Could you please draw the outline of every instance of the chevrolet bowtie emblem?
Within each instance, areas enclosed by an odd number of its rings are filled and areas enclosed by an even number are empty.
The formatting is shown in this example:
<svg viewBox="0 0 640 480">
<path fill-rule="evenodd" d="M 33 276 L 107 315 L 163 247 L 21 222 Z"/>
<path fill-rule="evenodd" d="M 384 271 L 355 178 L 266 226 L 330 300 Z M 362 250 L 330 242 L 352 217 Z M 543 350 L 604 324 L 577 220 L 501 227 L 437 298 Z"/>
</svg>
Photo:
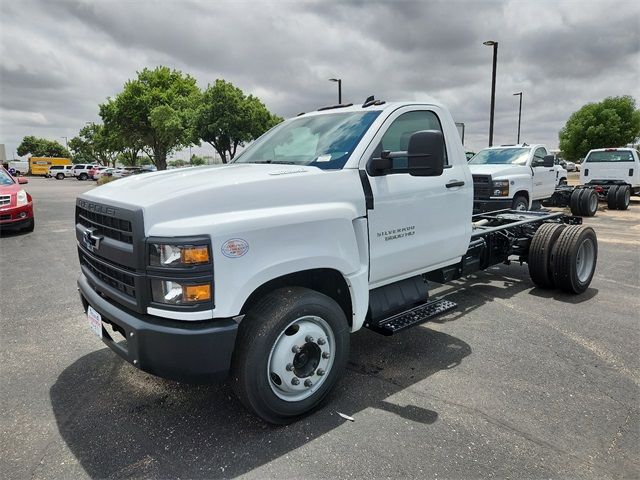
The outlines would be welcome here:
<svg viewBox="0 0 640 480">
<path fill-rule="evenodd" d="M 85 247 L 90 251 L 93 252 L 97 251 L 100 247 L 100 243 L 103 237 L 95 234 L 96 229 L 92 227 L 85 230 L 83 234 L 83 239 Z"/>
</svg>

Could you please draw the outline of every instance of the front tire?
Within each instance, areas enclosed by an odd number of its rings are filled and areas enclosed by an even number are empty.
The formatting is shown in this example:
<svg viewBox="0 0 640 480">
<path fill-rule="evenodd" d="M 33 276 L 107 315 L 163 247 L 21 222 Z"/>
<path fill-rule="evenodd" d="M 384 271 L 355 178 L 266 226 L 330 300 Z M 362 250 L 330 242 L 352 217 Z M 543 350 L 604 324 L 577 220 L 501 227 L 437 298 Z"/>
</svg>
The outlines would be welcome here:
<svg viewBox="0 0 640 480">
<path fill-rule="evenodd" d="M 239 327 L 231 369 L 231 380 L 233 389 L 244 406 L 266 422 L 277 424 L 286 424 L 315 409 L 335 385 L 346 365 L 349 351 L 349 327 L 344 312 L 334 300 L 318 292 L 306 288 L 292 287 L 275 290 L 256 303 L 245 316 Z"/>
<path fill-rule="evenodd" d="M 64 178 L 64 174 L 60 173 L 58 173 L 55 178 L 58 180 L 63 180 Z"/>
<path fill-rule="evenodd" d="M 527 198 L 523 195 L 516 195 L 513 200 L 512 203 L 512 210 L 526 211 L 529 207 L 529 203 Z"/>
<path fill-rule="evenodd" d="M 78 180 L 85 181 L 83 180 L 87 180 L 88 176 L 86 173 L 82 173 L 78 176 Z"/>
</svg>

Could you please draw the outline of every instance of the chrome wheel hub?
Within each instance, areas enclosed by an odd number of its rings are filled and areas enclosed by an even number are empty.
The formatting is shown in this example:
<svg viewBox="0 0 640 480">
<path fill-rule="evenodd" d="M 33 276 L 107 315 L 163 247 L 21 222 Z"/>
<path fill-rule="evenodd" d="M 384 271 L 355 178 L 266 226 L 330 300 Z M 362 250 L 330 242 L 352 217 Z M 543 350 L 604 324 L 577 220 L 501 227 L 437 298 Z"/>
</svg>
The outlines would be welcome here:
<svg viewBox="0 0 640 480">
<path fill-rule="evenodd" d="M 304 316 L 293 321 L 280 333 L 273 346 L 270 353 L 267 368 L 267 373 L 271 389 L 280 398 L 287 401 L 299 401 L 309 397 L 320 388 L 328 376 L 334 362 L 335 344 L 335 339 L 331 328 L 325 320 L 316 316 Z"/>
</svg>

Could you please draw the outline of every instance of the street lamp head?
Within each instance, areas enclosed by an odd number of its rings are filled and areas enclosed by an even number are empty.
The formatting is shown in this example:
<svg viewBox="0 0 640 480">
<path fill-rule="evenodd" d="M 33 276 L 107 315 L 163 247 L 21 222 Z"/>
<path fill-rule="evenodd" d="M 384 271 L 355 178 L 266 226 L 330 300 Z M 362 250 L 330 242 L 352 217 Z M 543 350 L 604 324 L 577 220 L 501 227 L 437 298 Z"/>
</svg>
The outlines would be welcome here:
<svg viewBox="0 0 640 480">
<path fill-rule="evenodd" d="M 516 92 L 518 93 L 513 93 L 513 96 L 518 96 L 523 94 L 523 92 Z"/>
<path fill-rule="evenodd" d="M 334 78 L 330 78 L 329 81 L 336 82 L 338 82 L 342 79 Z"/>
<path fill-rule="evenodd" d="M 496 41 L 491 40 L 483 42 L 484 45 L 489 46 L 494 46 L 498 44 L 498 42 Z"/>
</svg>

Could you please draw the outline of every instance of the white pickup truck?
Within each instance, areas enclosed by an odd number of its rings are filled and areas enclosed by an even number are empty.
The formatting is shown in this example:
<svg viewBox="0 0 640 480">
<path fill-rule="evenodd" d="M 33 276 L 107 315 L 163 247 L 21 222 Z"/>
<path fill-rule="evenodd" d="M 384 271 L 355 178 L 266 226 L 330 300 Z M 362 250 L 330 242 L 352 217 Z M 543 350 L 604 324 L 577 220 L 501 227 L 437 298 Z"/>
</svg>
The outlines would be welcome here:
<svg viewBox="0 0 640 480">
<path fill-rule="evenodd" d="M 601 198 L 606 199 L 609 209 L 625 210 L 629 207 L 631 194 L 640 195 L 640 154 L 634 148 L 604 148 L 591 150 L 586 156 L 582 166 L 580 178 L 581 184 L 595 188 Z"/>
<path fill-rule="evenodd" d="M 510 211 L 472 216 L 473 186 L 463 147 L 450 112 L 438 102 L 387 103 L 369 98 L 362 106 L 338 105 L 288 119 L 253 142 L 232 164 L 135 175 L 91 190 L 78 197 L 75 216 L 77 245 L 82 274 L 77 283 L 91 330 L 119 355 L 141 370 L 172 379 L 198 382 L 228 377 L 238 397 L 247 408 L 268 422 L 287 423 L 315 408 L 337 382 L 349 356 L 349 334 L 365 327 L 388 336 L 452 310 L 457 305 L 444 299 L 429 299 L 429 283 L 445 283 L 512 259 L 527 262 L 532 281 L 541 288 L 558 288 L 578 295 L 589 287 L 597 262 L 597 240 L 593 229 L 581 225 L 582 218 L 547 212 Z"/>
<path fill-rule="evenodd" d="M 480 151 L 469 161 L 469 167 L 473 177 L 474 191 L 474 213 L 504 209 L 527 210 L 532 206 L 533 202 L 545 200 L 552 196 L 558 184 L 566 184 L 566 171 L 560 165 L 556 164 L 553 155 L 549 155 L 545 145 L 534 145 L 520 144 L 516 145 L 489 147 Z"/>
</svg>

